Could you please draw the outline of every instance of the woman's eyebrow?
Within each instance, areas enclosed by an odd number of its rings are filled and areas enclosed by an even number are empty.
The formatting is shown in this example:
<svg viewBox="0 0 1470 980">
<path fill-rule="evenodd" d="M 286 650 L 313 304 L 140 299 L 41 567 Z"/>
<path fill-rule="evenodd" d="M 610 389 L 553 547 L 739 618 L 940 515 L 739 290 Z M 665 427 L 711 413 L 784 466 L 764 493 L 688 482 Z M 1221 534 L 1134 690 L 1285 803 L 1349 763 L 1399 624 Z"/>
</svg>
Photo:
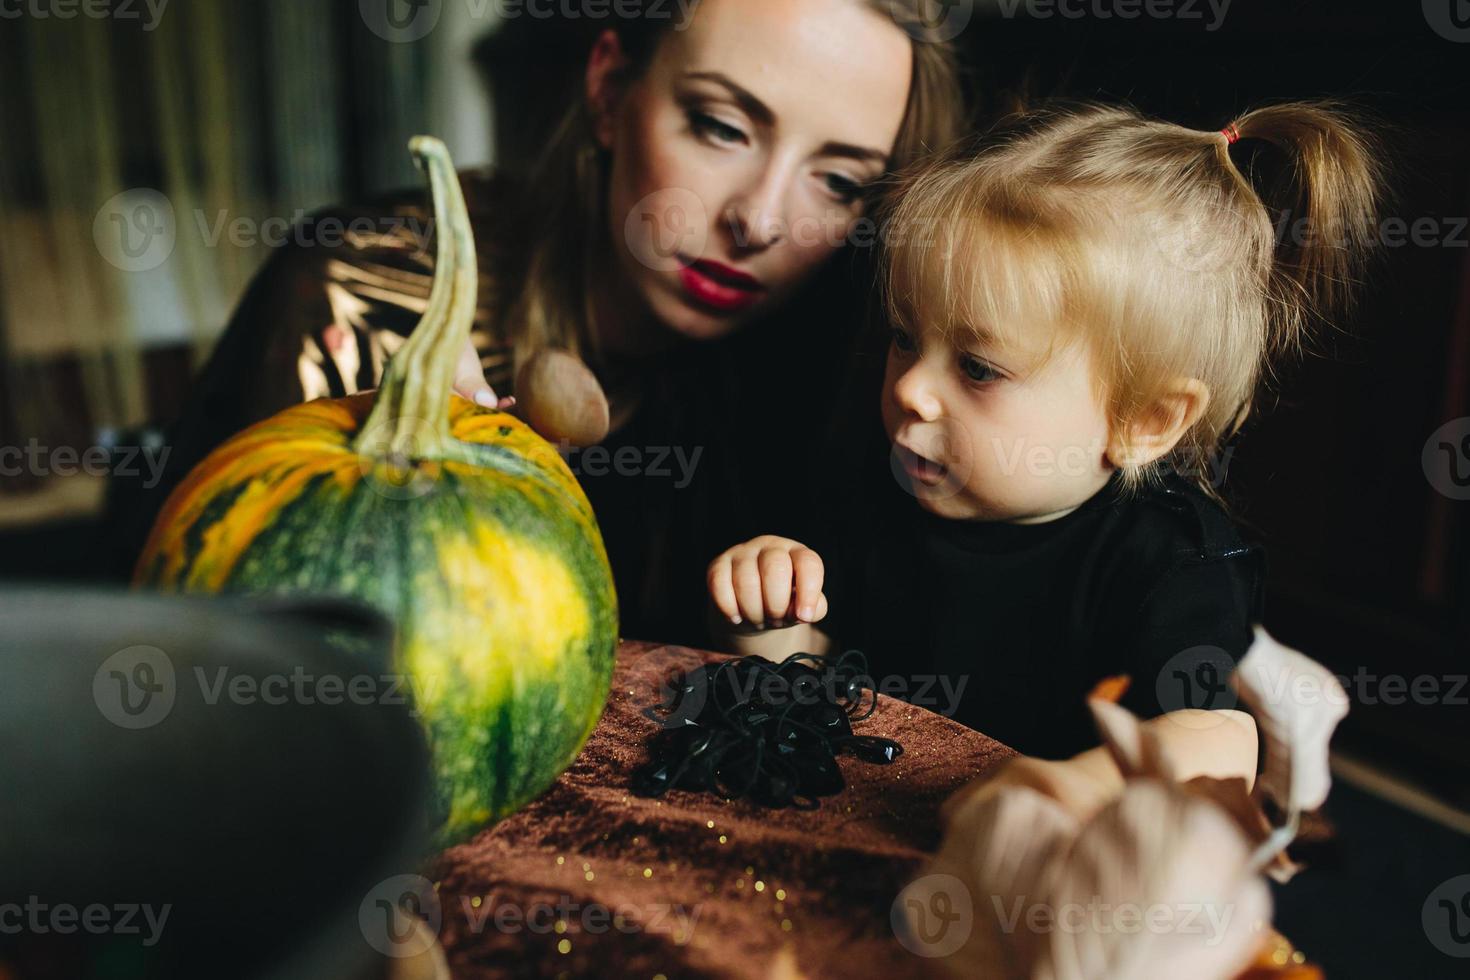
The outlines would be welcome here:
<svg viewBox="0 0 1470 980">
<path fill-rule="evenodd" d="M 769 125 L 775 121 L 775 115 L 767 105 L 751 92 L 721 72 L 715 71 L 684 72 L 683 78 L 713 82 L 725 88 L 745 112 L 759 123 Z M 819 155 L 843 157 L 887 164 L 889 154 L 880 149 L 839 142 L 827 142 L 820 148 Z"/>
<path fill-rule="evenodd" d="M 746 113 L 759 122 L 767 124 L 774 122 L 774 114 L 767 105 L 747 89 L 735 82 L 722 72 L 714 71 L 700 71 L 698 72 L 686 72 L 683 77 L 689 79 L 709 81 L 720 85 L 726 89 Z"/>
<path fill-rule="evenodd" d="M 828 142 L 819 149 L 819 156 L 830 156 L 845 157 L 858 160 L 871 161 L 886 165 L 888 161 L 888 154 L 875 148 L 857 146 L 852 144 L 833 142 Z"/>
</svg>

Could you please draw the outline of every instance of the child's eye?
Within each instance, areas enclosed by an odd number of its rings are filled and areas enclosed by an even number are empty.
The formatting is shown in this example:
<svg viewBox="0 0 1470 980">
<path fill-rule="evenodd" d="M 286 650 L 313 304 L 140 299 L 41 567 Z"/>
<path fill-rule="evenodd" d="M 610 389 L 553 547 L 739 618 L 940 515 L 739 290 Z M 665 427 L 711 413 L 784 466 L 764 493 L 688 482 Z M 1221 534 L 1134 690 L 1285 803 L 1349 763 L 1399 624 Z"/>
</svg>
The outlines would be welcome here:
<svg viewBox="0 0 1470 980">
<path fill-rule="evenodd" d="M 699 135 L 724 143 L 738 143 L 744 141 L 745 135 L 741 130 L 705 113 L 696 110 L 689 113 L 689 120 L 691 128 Z"/>
<path fill-rule="evenodd" d="M 916 348 L 913 340 L 907 332 L 900 328 L 893 328 L 891 332 L 892 345 L 898 350 L 905 353 L 912 353 Z"/>
<path fill-rule="evenodd" d="M 983 360 L 972 355 L 961 355 L 960 367 L 970 382 L 981 384 L 999 379 L 1001 375 L 990 365 Z"/>
</svg>

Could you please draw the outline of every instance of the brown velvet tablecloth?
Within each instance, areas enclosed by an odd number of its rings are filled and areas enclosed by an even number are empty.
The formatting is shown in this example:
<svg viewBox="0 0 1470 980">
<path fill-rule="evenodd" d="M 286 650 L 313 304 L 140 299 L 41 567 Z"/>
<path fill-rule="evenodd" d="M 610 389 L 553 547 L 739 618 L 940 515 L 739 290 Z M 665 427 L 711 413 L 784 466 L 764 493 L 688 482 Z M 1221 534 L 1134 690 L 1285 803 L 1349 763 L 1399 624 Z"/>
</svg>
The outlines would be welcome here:
<svg viewBox="0 0 1470 980">
<path fill-rule="evenodd" d="M 659 800 L 637 797 L 629 788 L 632 773 L 647 760 L 646 741 L 659 727 L 640 712 L 663 699 L 663 681 L 673 667 L 691 668 L 719 656 L 685 648 L 623 642 L 606 711 L 576 763 L 527 808 L 440 856 L 433 870 L 442 914 L 441 941 L 456 979 L 521 976 L 695 977 L 838 976 L 878 976 L 915 968 L 918 960 L 896 940 L 890 922 L 890 907 L 906 881 L 939 842 L 938 807 L 953 790 L 1014 754 L 1009 748 L 926 709 L 880 695 L 875 713 L 854 731 L 898 739 L 905 751 L 892 765 L 867 764 L 848 755 L 840 757 L 848 787 L 813 811 L 771 809 L 675 789 Z"/>
</svg>

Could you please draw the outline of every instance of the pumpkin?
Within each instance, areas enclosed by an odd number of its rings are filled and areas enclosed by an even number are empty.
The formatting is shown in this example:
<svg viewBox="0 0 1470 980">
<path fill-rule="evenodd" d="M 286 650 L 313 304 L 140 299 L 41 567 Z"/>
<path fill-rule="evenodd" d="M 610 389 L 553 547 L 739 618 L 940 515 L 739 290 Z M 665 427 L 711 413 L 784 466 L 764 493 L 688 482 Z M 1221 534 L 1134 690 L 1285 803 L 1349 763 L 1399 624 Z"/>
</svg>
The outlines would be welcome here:
<svg viewBox="0 0 1470 980">
<path fill-rule="evenodd" d="M 609 690 L 617 635 L 617 605 L 607 556 L 590 504 L 558 451 L 512 414 L 482 408 L 451 392 L 455 363 L 469 333 L 477 298 L 476 256 L 466 208 L 449 153 L 438 139 L 416 137 L 409 148 L 432 188 L 438 237 L 435 276 L 423 318 L 389 364 L 378 391 L 296 405 L 239 433 L 206 457 L 167 500 L 136 567 L 135 583 L 165 591 L 324 594 L 366 601 L 396 622 L 398 662 L 430 740 L 442 823 L 440 844 L 452 843 L 516 809 L 545 789 L 573 761 L 599 717 Z"/>
</svg>

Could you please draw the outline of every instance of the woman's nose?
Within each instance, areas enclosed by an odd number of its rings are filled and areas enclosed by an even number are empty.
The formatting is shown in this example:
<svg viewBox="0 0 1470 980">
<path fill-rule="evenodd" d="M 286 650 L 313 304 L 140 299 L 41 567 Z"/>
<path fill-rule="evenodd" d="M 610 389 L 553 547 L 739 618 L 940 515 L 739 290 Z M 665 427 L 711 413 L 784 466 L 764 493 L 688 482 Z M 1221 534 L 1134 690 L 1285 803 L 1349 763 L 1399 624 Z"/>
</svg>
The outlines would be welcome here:
<svg viewBox="0 0 1470 980">
<path fill-rule="evenodd" d="M 749 186 L 732 197 L 727 207 L 725 214 L 737 250 L 758 250 L 768 248 L 786 237 L 783 201 L 789 181 L 777 167 L 768 165 Z"/>
<path fill-rule="evenodd" d="M 892 395 L 897 406 L 904 411 L 917 417 L 923 421 L 934 421 L 942 416 L 942 405 L 922 363 L 911 365 L 896 380 L 893 386 Z"/>
</svg>

